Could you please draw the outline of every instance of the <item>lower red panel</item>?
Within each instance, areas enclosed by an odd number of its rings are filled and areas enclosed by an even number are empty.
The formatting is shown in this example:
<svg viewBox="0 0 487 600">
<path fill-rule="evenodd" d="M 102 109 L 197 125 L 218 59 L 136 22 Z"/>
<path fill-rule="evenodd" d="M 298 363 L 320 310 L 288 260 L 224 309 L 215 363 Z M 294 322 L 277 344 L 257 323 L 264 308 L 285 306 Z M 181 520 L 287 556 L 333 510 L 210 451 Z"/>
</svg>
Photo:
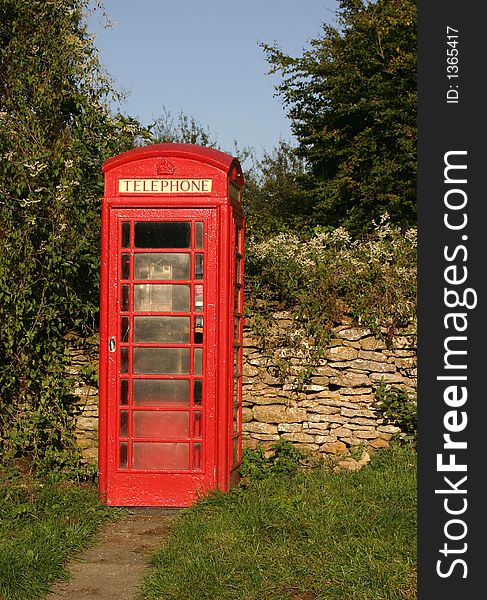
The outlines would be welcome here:
<svg viewBox="0 0 487 600">
<path fill-rule="evenodd" d="M 104 500 L 109 506 L 152 506 L 187 507 L 194 503 L 199 497 L 215 487 L 215 478 L 201 475 L 178 474 L 136 473 L 118 473 L 111 476 Z M 214 479 L 210 484 L 209 479 Z"/>
</svg>

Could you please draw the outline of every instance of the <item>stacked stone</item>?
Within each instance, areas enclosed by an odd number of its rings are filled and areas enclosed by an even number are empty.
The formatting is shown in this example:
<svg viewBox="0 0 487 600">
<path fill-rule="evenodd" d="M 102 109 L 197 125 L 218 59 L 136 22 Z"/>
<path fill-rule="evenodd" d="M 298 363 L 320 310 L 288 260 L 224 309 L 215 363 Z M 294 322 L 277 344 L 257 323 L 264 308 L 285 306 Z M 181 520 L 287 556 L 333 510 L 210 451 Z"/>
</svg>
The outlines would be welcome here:
<svg viewBox="0 0 487 600">
<path fill-rule="evenodd" d="M 299 385 L 300 374 L 310 365 L 309 345 L 301 340 L 300 349 L 292 349 L 284 341 L 295 338 L 294 323 L 286 313 L 277 313 L 275 317 L 274 342 L 271 350 L 262 349 L 262 343 L 252 336 L 249 327 L 244 332 L 243 397 L 243 429 L 244 445 L 251 448 L 283 438 L 289 440 L 298 447 L 317 455 L 342 455 L 354 447 L 363 447 L 368 451 L 388 445 L 391 438 L 398 428 L 384 422 L 373 408 L 375 391 L 381 382 L 406 390 L 414 400 L 416 395 L 416 335 L 414 326 L 393 337 L 390 349 L 384 341 L 373 336 L 370 330 L 348 322 L 336 327 L 323 357 L 314 365 L 305 385 Z M 88 367 L 98 369 L 98 338 L 81 340 L 73 336 L 69 341 L 69 367 L 66 374 L 75 379 L 74 395 L 78 397 L 76 421 L 76 436 L 85 461 L 96 461 L 98 441 L 98 391 L 96 386 L 85 383 L 81 374 Z M 283 381 L 279 373 L 285 363 L 288 370 Z M 284 340 L 281 346 L 274 344 L 277 339 Z"/>
<path fill-rule="evenodd" d="M 302 351 L 294 352 L 294 356 L 289 357 L 289 349 L 273 346 L 272 352 L 262 351 L 259 344 L 247 328 L 244 336 L 243 421 L 244 445 L 251 448 L 283 438 L 289 440 L 302 449 L 317 455 L 343 454 L 353 447 L 361 446 L 369 450 L 389 446 L 390 437 L 400 429 L 383 421 L 373 408 L 376 389 L 382 382 L 405 390 L 414 401 L 416 394 L 416 336 L 414 327 L 394 336 L 389 349 L 384 341 L 373 336 L 369 329 L 346 323 L 333 329 L 333 336 L 323 356 L 313 368 L 307 384 L 299 386 L 299 372 L 306 368 L 306 357 Z M 286 355 L 290 370 L 283 384 L 276 376 L 276 364 Z M 275 330 L 280 332 L 293 325 L 285 313 L 277 313 Z"/>
<path fill-rule="evenodd" d="M 72 392 L 77 398 L 75 420 L 75 431 L 77 444 L 80 448 L 84 460 L 91 463 L 96 461 L 98 444 L 98 389 L 96 385 L 85 383 L 83 373 L 88 369 L 92 369 L 96 372 L 98 368 L 98 341 L 97 337 L 82 339 L 72 333 L 68 338 L 68 360 L 67 375 L 74 380 L 74 386 Z"/>
</svg>

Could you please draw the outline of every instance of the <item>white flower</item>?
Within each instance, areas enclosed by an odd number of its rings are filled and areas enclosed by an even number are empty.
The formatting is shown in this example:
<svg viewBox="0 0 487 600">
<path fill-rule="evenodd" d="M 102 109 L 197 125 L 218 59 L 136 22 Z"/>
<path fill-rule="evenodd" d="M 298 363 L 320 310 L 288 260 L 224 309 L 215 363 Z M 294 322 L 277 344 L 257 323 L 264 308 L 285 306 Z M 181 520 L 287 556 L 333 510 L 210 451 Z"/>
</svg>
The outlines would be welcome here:
<svg viewBox="0 0 487 600">
<path fill-rule="evenodd" d="M 39 161 L 35 161 L 31 163 L 24 163 L 24 167 L 30 172 L 30 176 L 32 177 L 36 177 L 40 172 L 46 168 L 47 168 L 47 164 L 43 163 Z"/>
</svg>

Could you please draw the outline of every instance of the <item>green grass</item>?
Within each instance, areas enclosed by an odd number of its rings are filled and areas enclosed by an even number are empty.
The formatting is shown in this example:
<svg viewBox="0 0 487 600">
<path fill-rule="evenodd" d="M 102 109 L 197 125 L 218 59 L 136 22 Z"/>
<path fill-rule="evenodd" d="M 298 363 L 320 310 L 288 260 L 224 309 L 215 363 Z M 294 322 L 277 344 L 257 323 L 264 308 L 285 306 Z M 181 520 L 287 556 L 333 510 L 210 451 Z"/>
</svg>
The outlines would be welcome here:
<svg viewBox="0 0 487 600">
<path fill-rule="evenodd" d="M 98 501 L 97 492 L 93 485 L 76 486 L 71 484 L 42 484 L 26 478 L 10 480 L 2 479 L 0 473 L 0 600 L 31 600 L 44 597 L 49 590 L 50 585 L 55 579 L 67 579 L 67 573 L 64 567 L 67 559 L 76 551 L 88 545 L 93 536 L 103 523 L 116 516 L 117 512 L 103 505 Z"/>
<path fill-rule="evenodd" d="M 332 473 L 322 468 L 289 476 L 270 476 L 227 494 L 214 494 L 179 514 L 172 534 L 166 544 L 152 559 L 153 569 L 144 581 L 143 592 L 145 600 L 408 600 L 416 597 L 416 454 L 411 448 L 396 448 L 377 452 L 371 464 L 357 472 Z"/>
</svg>

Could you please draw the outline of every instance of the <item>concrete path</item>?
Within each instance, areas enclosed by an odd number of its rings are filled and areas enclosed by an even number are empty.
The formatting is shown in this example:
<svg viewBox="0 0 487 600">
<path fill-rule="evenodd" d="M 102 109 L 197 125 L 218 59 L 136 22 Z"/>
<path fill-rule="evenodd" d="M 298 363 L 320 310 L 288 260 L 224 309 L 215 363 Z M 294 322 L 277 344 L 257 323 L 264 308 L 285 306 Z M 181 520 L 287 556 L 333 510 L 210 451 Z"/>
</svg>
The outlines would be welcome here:
<svg viewBox="0 0 487 600">
<path fill-rule="evenodd" d="M 69 581 L 56 583 L 52 588 L 52 592 L 46 596 L 46 600 L 88 600 L 92 599 L 107 600 L 139 600 L 138 592 L 147 566 L 148 555 L 160 545 L 167 536 L 172 522 L 178 509 L 147 508 L 131 508 L 129 514 L 116 521 L 107 525 L 100 533 L 94 545 L 76 555 L 67 567 L 71 577 Z"/>
</svg>

